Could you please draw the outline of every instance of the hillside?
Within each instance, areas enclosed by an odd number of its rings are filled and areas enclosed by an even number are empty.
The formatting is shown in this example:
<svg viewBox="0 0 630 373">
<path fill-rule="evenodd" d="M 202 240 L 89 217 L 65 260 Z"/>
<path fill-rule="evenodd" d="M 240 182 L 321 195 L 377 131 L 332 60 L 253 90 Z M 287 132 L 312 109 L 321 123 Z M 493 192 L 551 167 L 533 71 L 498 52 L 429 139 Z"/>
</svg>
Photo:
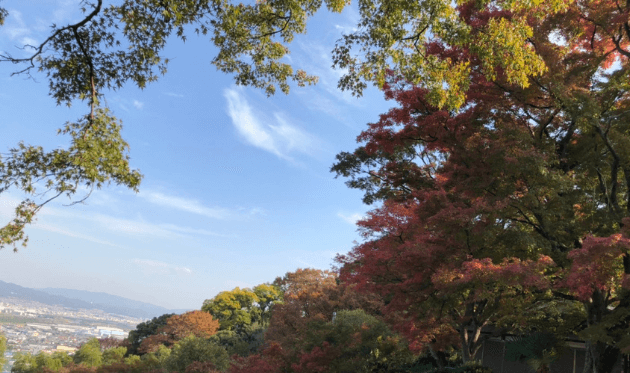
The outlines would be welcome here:
<svg viewBox="0 0 630 373">
<path fill-rule="evenodd" d="M 57 305 L 74 309 L 97 309 L 109 313 L 141 318 L 152 318 L 167 313 L 181 313 L 186 310 L 171 310 L 158 306 L 125 298 L 104 293 L 100 293 L 67 289 L 48 288 L 42 289 L 35 289 L 23 287 L 15 284 L 0 281 L 0 297 L 13 297 L 38 302 L 49 305 Z"/>
</svg>

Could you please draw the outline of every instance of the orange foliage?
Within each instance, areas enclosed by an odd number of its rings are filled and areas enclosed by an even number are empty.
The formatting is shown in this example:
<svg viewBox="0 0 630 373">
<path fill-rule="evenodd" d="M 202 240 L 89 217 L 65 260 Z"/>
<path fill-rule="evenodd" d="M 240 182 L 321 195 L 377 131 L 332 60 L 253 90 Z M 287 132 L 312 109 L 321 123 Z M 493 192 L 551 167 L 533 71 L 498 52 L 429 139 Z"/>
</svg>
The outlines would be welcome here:
<svg viewBox="0 0 630 373">
<path fill-rule="evenodd" d="M 178 341 L 192 334 L 197 337 L 206 338 L 216 333 L 219 327 L 219 322 L 212 317 L 209 313 L 200 311 L 193 311 L 178 315 L 171 316 L 167 321 L 167 324 L 159 330 L 158 334 L 152 335 L 143 340 L 140 346 L 139 351 L 143 353 L 155 352 L 161 344 L 170 347 Z"/>
</svg>

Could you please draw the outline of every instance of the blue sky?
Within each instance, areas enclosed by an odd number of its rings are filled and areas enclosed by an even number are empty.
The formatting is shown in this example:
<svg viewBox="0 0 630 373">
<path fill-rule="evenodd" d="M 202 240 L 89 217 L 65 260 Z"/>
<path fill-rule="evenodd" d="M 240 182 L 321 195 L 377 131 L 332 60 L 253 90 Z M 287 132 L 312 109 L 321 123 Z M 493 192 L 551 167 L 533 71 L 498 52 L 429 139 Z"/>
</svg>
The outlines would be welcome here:
<svg viewBox="0 0 630 373">
<path fill-rule="evenodd" d="M 216 52 L 208 38 L 191 35 L 185 44 L 173 38 L 163 54 L 171 60 L 168 73 L 142 91 L 132 86 L 106 94 L 106 104 L 124 123 L 123 135 L 130 144 L 131 164 L 145 175 L 139 194 L 113 185 L 94 192 L 84 205 L 64 206 L 69 201 L 61 199 L 44 208 L 36 224 L 28 229 L 31 243 L 16 254 L 6 248 L 0 252 L 0 279 L 29 287 L 61 287 L 110 293 L 173 308 L 199 308 L 204 300 L 233 287 L 251 287 L 303 267 L 329 269 L 336 253 L 347 253 L 359 238 L 354 222 L 370 208 L 361 203 L 361 193 L 348 188 L 329 171 L 337 152 L 354 150 L 356 135 L 391 106 L 377 89 L 370 89 L 359 99 L 335 88 L 341 72 L 331 69 L 331 51 L 336 40 L 356 24 L 357 12 L 350 8 L 340 15 L 321 12 L 308 26 L 308 35 L 298 37 L 292 44 L 291 64 L 321 77 L 317 87 L 293 88 L 289 95 L 278 94 L 270 98 L 256 89 L 235 86 L 231 76 L 217 72 L 210 62 Z M 70 108 L 58 107 L 49 96 L 46 77 L 35 75 L 36 81 L 9 75 L 16 67 L 6 64 L 0 65 L 0 110 L 2 117 L 0 152 L 5 152 L 20 141 L 51 149 L 67 144 L 67 138 L 56 135 L 56 129 L 88 112 L 84 103 L 77 102 Z M 63 24 L 77 20 L 79 0 L 2 1 L 11 14 L 0 31 L 0 50 L 22 53 L 15 46 L 44 40 L 51 23 Z M 21 196 L 15 192 L 0 194 L 0 223 L 5 224 Z"/>
</svg>

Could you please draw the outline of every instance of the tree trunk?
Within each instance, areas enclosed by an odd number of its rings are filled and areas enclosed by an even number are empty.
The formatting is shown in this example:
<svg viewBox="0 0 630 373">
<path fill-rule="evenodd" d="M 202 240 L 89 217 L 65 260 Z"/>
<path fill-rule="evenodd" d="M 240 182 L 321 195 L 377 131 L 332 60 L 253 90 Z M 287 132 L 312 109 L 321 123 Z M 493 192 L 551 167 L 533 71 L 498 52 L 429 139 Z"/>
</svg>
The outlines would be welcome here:
<svg viewBox="0 0 630 373">
<path fill-rule="evenodd" d="M 441 370 L 445 368 L 446 366 L 446 358 L 443 352 L 437 351 L 430 345 L 429 346 L 429 350 L 431 354 L 431 356 L 435 359 L 439 369 Z"/>
<path fill-rule="evenodd" d="M 586 341 L 586 358 L 583 373 L 610 373 L 612 370 L 620 355 L 620 350 L 613 346 L 611 346 L 599 341 Z M 607 308 L 606 297 L 601 291 L 597 290 L 592 293 L 591 301 L 585 305 L 587 310 L 587 326 L 590 327 L 599 324 L 605 315 L 610 312 Z"/>
<path fill-rule="evenodd" d="M 611 373 L 620 355 L 620 350 L 612 346 L 609 346 L 601 342 L 592 343 L 588 342 L 586 344 L 586 360 L 584 368 L 584 373 Z"/>
</svg>

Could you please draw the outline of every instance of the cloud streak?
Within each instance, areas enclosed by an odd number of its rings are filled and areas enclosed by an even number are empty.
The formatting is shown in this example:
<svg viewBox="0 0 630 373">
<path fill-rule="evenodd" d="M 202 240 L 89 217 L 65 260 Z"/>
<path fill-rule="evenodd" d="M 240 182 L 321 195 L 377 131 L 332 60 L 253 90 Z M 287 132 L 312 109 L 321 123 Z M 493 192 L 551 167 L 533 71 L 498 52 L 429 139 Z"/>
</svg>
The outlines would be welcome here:
<svg viewBox="0 0 630 373">
<path fill-rule="evenodd" d="M 183 94 L 179 94 L 174 92 L 163 92 L 163 94 L 171 97 L 182 98 L 185 96 Z"/>
<path fill-rule="evenodd" d="M 7 24 L 0 30 L 2 34 L 6 35 L 9 40 L 16 41 L 23 46 L 29 45 L 34 47 L 39 43 L 31 36 L 32 32 L 30 28 L 26 24 L 23 19 L 22 12 L 13 9 L 9 11 L 9 16 L 7 19 Z M 27 55 L 30 50 L 28 47 L 25 51 L 20 52 Z"/>
<path fill-rule="evenodd" d="M 103 240 L 87 235 L 79 233 L 66 230 L 52 225 L 42 224 L 37 224 L 37 223 L 33 225 L 33 228 L 47 231 L 56 233 L 75 238 L 77 238 L 96 243 L 104 245 L 112 246 L 113 247 L 122 248 L 122 246 L 114 244 L 110 242 Z"/>
<path fill-rule="evenodd" d="M 39 215 L 44 218 L 49 216 L 76 219 L 93 222 L 101 229 L 121 234 L 132 236 L 142 236 L 157 237 L 167 239 L 178 239 L 193 236 L 234 237 L 206 230 L 180 226 L 172 224 L 158 224 L 136 219 L 131 219 L 119 218 L 101 214 L 83 214 L 63 209 L 59 209 L 52 207 L 47 207 L 41 211 Z M 62 229 L 52 224 L 44 225 L 38 222 L 32 225 L 36 229 L 43 225 L 41 229 L 53 231 L 70 236 L 84 239 L 95 242 L 117 246 L 106 241 Z M 4 212 L 0 207 L 0 213 Z"/>
<path fill-rule="evenodd" d="M 170 274 L 185 275 L 189 275 L 193 272 L 190 268 L 179 266 L 174 265 L 163 262 L 147 259 L 134 259 L 130 262 L 136 266 L 146 275 L 166 275 Z"/>
<path fill-rule="evenodd" d="M 149 202 L 163 207 L 167 207 L 195 214 L 204 216 L 215 219 L 222 220 L 233 219 L 238 217 L 237 213 L 228 209 L 216 207 L 209 207 L 205 206 L 198 200 L 172 196 L 157 192 L 150 192 L 146 193 L 140 193 L 140 196 Z"/>
<path fill-rule="evenodd" d="M 234 126 L 239 134 L 248 144 L 271 153 L 284 160 L 295 162 L 292 154 L 299 153 L 313 156 L 321 146 L 320 141 L 314 136 L 292 125 L 280 113 L 275 113 L 272 122 L 254 113 L 251 107 L 240 89 L 227 89 L 224 93 L 227 103 L 227 110 Z"/>
</svg>

